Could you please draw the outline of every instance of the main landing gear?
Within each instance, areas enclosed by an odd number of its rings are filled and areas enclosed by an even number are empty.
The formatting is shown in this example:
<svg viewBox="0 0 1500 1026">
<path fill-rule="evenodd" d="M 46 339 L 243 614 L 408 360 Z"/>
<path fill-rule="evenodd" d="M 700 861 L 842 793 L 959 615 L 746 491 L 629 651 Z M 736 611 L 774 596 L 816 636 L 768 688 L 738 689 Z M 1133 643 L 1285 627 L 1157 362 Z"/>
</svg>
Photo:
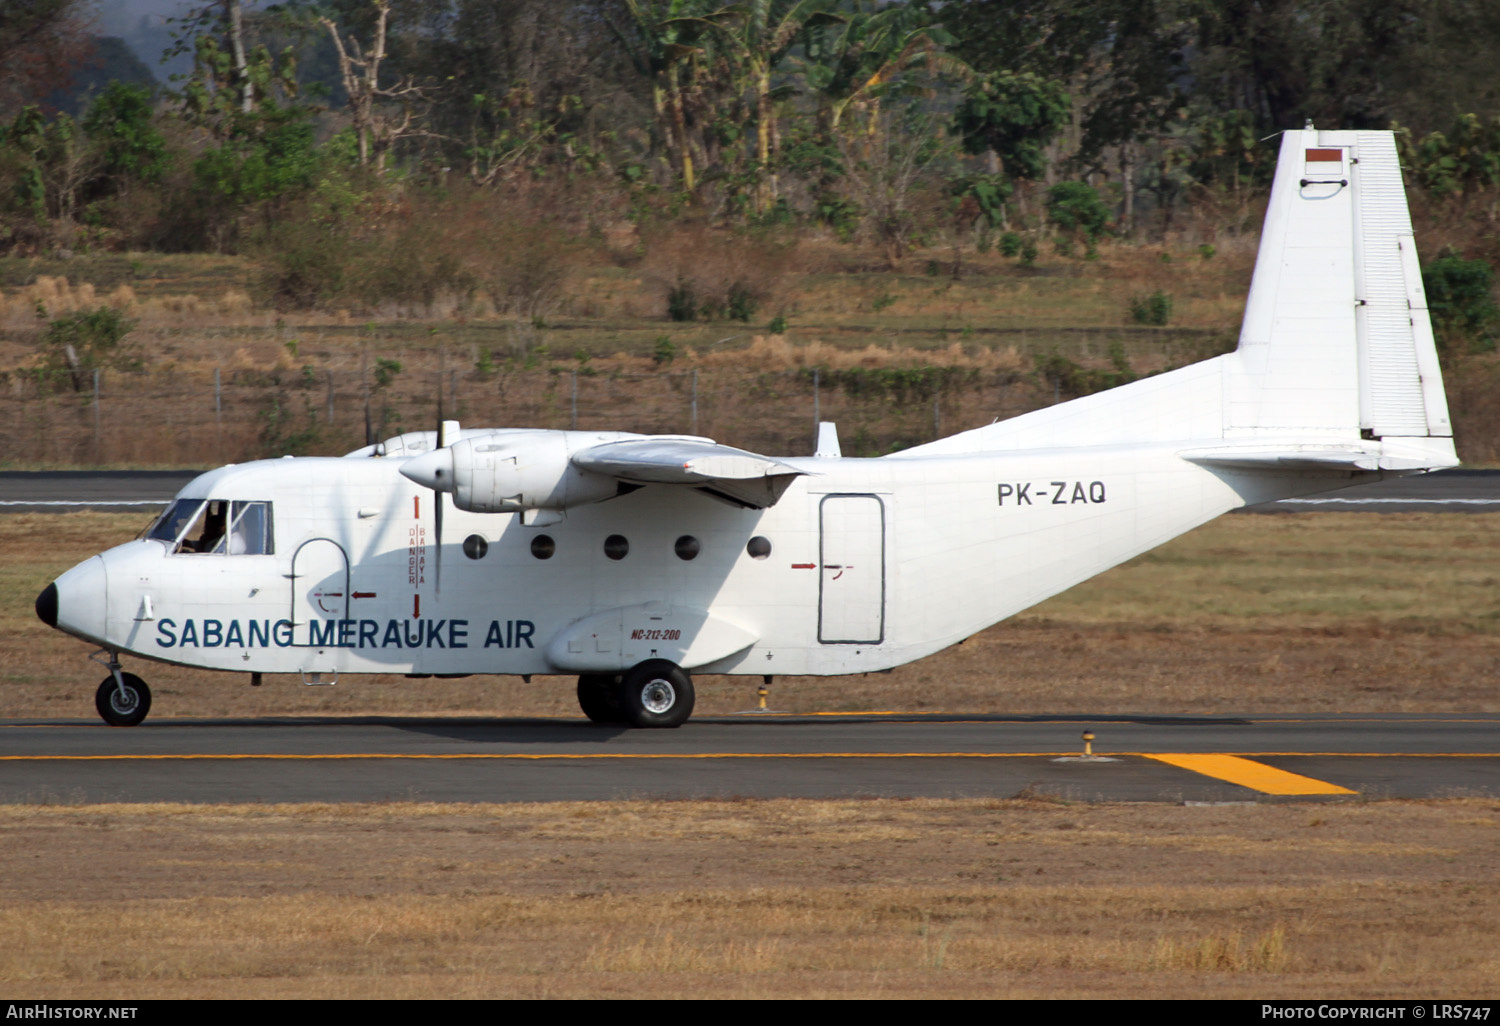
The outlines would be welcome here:
<svg viewBox="0 0 1500 1026">
<path fill-rule="evenodd" d="M 676 728 L 688 719 L 694 707 L 695 696 L 690 675 L 680 667 L 666 660 L 648 660 L 618 675 L 588 674 L 579 677 L 577 694 L 581 709 L 590 720 L 600 723 L 622 724 L 643 728 Z"/>
<path fill-rule="evenodd" d="M 146 717 L 151 707 L 151 693 L 145 682 L 134 674 L 122 672 L 117 658 L 111 653 L 107 665 L 112 673 L 100 683 L 95 695 L 96 708 L 102 718 L 111 726 L 124 727 L 139 725 Z M 96 655 L 90 658 L 103 662 Z"/>
</svg>

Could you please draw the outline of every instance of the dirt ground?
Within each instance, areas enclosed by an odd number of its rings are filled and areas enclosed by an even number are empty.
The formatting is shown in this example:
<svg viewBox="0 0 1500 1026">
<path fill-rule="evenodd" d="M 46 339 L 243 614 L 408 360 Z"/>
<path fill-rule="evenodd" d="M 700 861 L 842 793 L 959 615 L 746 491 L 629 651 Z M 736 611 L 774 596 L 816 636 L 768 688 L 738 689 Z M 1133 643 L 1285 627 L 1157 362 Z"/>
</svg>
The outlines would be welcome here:
<svg viewBox="0 0 1500 1026">
<path fill-rule="evenodd" d="M 1498 804 L 1492 800 L 1210 807 L 1080 806 L 1022 798 L 1008 801 L 782 801 L 454 806 L 112 806 L 1 808 L 0 981 L 24 998 L 383 997 L 1301 997 L 1474 999 L 1492 997 L 1500 974 Z"/>
</svg>

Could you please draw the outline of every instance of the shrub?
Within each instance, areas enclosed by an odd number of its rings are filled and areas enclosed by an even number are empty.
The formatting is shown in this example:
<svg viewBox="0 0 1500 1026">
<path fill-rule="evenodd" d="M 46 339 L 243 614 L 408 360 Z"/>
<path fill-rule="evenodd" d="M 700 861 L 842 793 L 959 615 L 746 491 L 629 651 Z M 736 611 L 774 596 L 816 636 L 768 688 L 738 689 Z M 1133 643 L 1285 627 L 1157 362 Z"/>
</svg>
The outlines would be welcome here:
<svg viewBox="0 0 1500 1026">
<path fill-rule="evenodd" d="M 696 321 L 699 311 L 696 293 L 690 281 L 679 278 L 674 286 L 667 293 L 667 313 L 670 320 L 680 322 Z"/>
<path fill-rule="evenodd" d="M 1153 326 L 1164 326 L 1169 322 L 1172 311 L 1172 298 L 1167 294 L 1159 290 L 1147 295 L 1137 295 L 1130 300 L 1130 312 L 1131 320 L 1138 324 Z"/>
<path fill-rule="evenodd" d="M 403 365 L 398 361 L 386 358 L 377 358 L 374 372 L 375 388 L 379 390 L 387 388 L 398 374 L 403 370 Z"/>
<path fill-rule="evenodd" d="M 1068 181 L 1057 183 L 1048 190 L 1047 203 L 1048 217 L 1063 231 L 1081 235 L 1086 239 L 1091 253 L 1094 243 L 1100 235 L 1105 234 L 1110 220 L 1110 212 L 1095 189 L 1083 182 Z"/>
<path fill-rule="evenodd" d="M 999 250 L 1003 256 L 1013 258 L 1021 254 L 1023 247 L 1023 239 L 1017 232 L 1007 231 L 1000 236 L 999 243 Z"/>
<path fill-rule="evenodd" d="M 276 224 L 265 232 L 256 250 L 261 267 L 254 286 L 257 297 L 279 310 L 308 309 L 343 294 L 348 286 L 354 257 L 350 240 L 340 233 L 302 219 L 295 219 Z"/>
<path fill-rule="evenodd" d="M 726 304 L 728 317 L 747 323 L 754 317 L 759 305 L 759 298 L 751 287 L 743 281 L 737 280 L 730 285 Z"/>
<path fill-rule="evenodd" d="M 979 384 L 979 372 L 976 368 L 929 366 L 895 367 L 858 367 L 841 369 L 820 366 L 816 368 L 804 367 L 797 371 L 799 379 L 811 385 L 815 370 L 823 387 L 840 389 L 851 398 L 888 402 L 898 408 L 913 403 L 927 403 L 937 396 L 952 390 Z"/>
<path fill-rule="evenodd" d="M 109 366 L 130 366 L 132 362 L 124 354 L 121 344 L 136 324 L 112 307 L 102 306 L 90 310 L 77 312 L 51 321 L 42 336 L 43 364 L 39 374 L 44 378 L 56 380 L 66 376 L 74 391 L 82 391 L 90 385 L 94 369 Z"/>
<path fill-rule="evenodd" d="M 1493 271 L 1483 259 L 1465 260 L 1451 249 L 1447 249 L 1423 270 L 1423 283 L 1439 345 L 1445 350 L 1451 350 L 1461 341 L 1467 341 L 1469 348 L 1479 352 L 1494 349 L 1496 329 L 1500 324 L 1500 316 L 1493 299 Z"/>
<path fill-rule="evenodd" d="M 667 319 L 680 322 L 729 318 L 748 323 L 754 319 L 757 311 L 776 301 L 780 283 L 789 267 L 790 244 L 766 233 L 730 235 L 696 223 L 643 230 L 644 277 L 665 299 Z"/>
<path fill-rule="evenodd" d="M 1136 380 L 1137 376 L 1126 358 L 1122 347 L 1115 343 L 1110 349 L 1112 368 L 1108 370 L 1083 367 L 1066 357 L 1054 352 L 1046 356 L 1038 355 L 1034 357 L 1038 376 L 1060 394 L 1065 393 L 1075 396 L 1083 396 L 1106 390 Z"/>
</svg>

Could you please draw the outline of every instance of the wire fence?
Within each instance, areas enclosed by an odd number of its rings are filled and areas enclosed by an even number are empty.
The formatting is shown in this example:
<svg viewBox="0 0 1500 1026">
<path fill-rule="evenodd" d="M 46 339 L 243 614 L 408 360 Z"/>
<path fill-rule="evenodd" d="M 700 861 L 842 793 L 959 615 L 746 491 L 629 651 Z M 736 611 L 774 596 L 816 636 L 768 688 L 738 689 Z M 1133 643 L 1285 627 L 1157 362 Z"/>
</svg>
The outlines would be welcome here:
<svg viewBox="0 0 1500 1026">
<path fill-rule="evenodd" d="M 866 373 L 803 368 L 767 371 L 722 367 L 639 373 L 551 367 L 513 368 L 485 374 L 457 369 L 408 373 L 383 381 L 362 369 L 305 367 L 287 372 L 201 367 L 194 375 L 99 370 L 80 392 L 50 393 L 34 380 L 12 377 L 0 399 L 0 460 L 61 465 L 137 464 L 165 466 L 206 466 L 290 454 L 338 454 L 399 432 L 433 428 L 440 415 L 472 427 L 524 427 L 699 434 L 755 451 L 781 456 L 811 453 L 819 419 L 838 422 L 845 455 L 875 456 L 1055 402 L 1055 389 L 1031 376 L 946 368 Z"/>
</svg>

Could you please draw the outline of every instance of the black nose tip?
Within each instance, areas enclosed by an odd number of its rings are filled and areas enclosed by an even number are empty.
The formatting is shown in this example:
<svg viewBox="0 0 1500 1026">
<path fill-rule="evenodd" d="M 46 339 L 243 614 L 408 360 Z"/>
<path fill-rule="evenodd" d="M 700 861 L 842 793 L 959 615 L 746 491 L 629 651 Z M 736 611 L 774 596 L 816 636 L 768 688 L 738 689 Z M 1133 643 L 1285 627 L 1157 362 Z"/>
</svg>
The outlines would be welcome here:
<svg viewBox="0 0 1500 1026">
<path fill-rule="evenodd" d="M 36 614 L 47 626 L 56 627 L 58 615 L 58 592 L 55 584 L 50 584 L 38 596 L 35 603 Z"/>
</svg>

